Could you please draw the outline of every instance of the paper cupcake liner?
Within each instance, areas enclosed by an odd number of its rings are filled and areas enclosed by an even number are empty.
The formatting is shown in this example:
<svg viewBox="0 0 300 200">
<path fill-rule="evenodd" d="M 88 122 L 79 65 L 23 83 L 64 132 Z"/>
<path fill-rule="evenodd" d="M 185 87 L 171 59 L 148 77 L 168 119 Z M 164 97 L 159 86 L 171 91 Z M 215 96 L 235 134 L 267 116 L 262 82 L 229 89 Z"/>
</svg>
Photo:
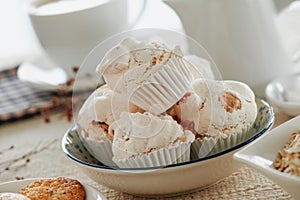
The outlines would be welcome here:
<svg viewBox="0 0 300 200">
<path fill-rule="evenodd" d="M 181 98 L 183 97 L 185 93 L 189 90 L 192 80 L 193 79 L 189 69 L 182 59 L 172 59 L 168 65 L 164 66 L 158 71 L 144 84 L 135 90 L 129 97 L 131 102 L 144 109 L 156 115 L 164 112 L 177 102 Z"/>
<path fill-rule="evenodd" d="M 221 136 L 213 138 L 196 139 L 192 144 L 191 147 L 191 160 L 205 157 L 216 153 L 221 152 L 234 146 L 235 146 L 244 141 L 248 138 L 248 131 L 250 127 L 246 129 L 243 129 L 240 133 L 232 134 L 231 134 L 227 136 Z"/>
<path fill-rule="evenodd" d="M 112 150 L 112 142 L 109 140 L 94 140 L 87 138 L 83 138 L 82 141 L 84 145 L 91 155 L 97 159 L 99 161 L 104 164 L 108 166 L 116 166 L 116 165 L 112 160 L 113 155 Z"/>
<path fill-rule="evenodd" d="M 156 151 L 150 152 L 152 153 L 137 156 L 126 159 L 117 159 L 113 158 L 113 161 L 121 168 L 138 168 L 153 167 L 157 167 L 161 166 L 163 167 L 172 164 L 189 161 L 190 159 L 190 149 L 191 143 L 180 143 L 179 145 L 170 147 L 171 148 L 161 149 Z"/>
</svg>

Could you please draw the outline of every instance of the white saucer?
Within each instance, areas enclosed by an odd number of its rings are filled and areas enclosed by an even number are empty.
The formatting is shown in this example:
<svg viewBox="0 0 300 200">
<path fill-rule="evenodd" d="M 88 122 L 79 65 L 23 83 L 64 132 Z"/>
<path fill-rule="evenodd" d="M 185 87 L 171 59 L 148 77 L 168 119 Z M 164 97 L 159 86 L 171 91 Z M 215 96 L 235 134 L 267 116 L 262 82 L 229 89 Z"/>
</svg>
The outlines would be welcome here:
<svg viewBox="0 0 300 200">
<path fill-rule="evenodd" d="M 296 73 L 294 74 L 282 77 L 279 78 L 274 80 L 267 85 L 265 92 L 268 100 L 273 106 L 278 108 L 283 112 L 291 116 L 295 116 L 300 115 L 300 73 Z"/>
<path fill-rule="evenodd" d="M 30 86 L 45 91 L 51 91 L 55 92 L 60 91 L 70 91 L 73 89 L 73 85 L 71 82 L 72 78 L 68 77 L 65 71 L 59 67 L 43 63 L 42 64 L 31 62 L 25 62 L 20 65 L 18 69 L 17 74 L 18 79 Z M 81 76 L 76 75 L 76 91 L 83 91 L 88 90 L 95 89 L 97 85 L 98 77 L 94 75 L 92 77 L 91 75 L 87 76 L 86 74 L 81 74 Z M 75 78 L 75 74 L 74 76 L 73 78 Z"/>
<path fill-rule="evenodd" d="M 21 188 L 29 184 L 38 179 L 23 179 L 25 180 L 12 181 L 10 182 L 0 183 L 0 193 L 6 192 L 10 192 L 17 193 L 21 190 Z M 87 185 L 82 183 L 83 187 L 84 186 L 86 194 L 86 200 L 106 200 L 107 198 L 105 196 L 95 189 Z"/>
<path fill-rule="evenodd" d="M 67 82 L 68 79 L 66 74 L 61 68 L 57 67 L 40 67 L 32 63 L 27 62 L 23 62 L 19 67 L 17 73 L 17 77 L 22 81 L 29 85 L 42 90 L 53 91 L 57 91 L 58 87 L 63 84 Z"/>
</svg>

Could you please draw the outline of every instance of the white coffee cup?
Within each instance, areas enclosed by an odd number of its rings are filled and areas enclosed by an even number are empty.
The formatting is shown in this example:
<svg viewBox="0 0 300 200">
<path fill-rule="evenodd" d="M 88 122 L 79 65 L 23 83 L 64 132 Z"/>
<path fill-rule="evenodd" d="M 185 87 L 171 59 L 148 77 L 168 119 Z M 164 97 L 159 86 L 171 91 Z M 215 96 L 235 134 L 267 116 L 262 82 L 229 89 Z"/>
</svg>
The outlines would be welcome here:
<svg viewBox="0 0 300 200">
<path fill-rule="evenodd" d="M 114 34 L 130 29 L 128 10 L 128 0 L 33 0 L 29 5 L 28 13 L 36 34 L 41 44 L 49 56 L 56 64 L 64 69 L 69 77 L 74 76 L 73 67 L 80 65 L 91 50 L 99 43 Z"/>
</svg>

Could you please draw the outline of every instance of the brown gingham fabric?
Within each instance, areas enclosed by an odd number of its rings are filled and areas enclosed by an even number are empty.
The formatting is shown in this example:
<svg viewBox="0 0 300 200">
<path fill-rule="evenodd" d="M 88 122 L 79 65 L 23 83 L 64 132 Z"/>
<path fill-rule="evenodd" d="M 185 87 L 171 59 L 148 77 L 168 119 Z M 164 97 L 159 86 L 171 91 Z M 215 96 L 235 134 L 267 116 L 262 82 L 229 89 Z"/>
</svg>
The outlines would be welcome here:
<svg viewBox="0 0 300 200">
<path fill-rule="evenodd" d="M 45 91 L 43 91 L 36 88 L 31 87 L 18 79 L 17 76 L 17 67 L 8 70 L 0 71 L 0 124 L 4 122 L 11 121 L 32 116 L 39 113 L 41 108 L 46 108 L 52 106 L 51 97 L 56 93 Z"/>
</svg>

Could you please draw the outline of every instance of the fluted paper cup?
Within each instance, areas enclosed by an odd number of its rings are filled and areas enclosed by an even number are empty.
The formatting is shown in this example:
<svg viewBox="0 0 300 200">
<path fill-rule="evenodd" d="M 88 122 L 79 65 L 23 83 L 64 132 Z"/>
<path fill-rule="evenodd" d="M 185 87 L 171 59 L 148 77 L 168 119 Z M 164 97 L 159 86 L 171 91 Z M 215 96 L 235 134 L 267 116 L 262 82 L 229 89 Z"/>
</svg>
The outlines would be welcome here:
<svg viewBox="0 0 300 200">
<path fill-rule="evenodd" d="M 191 85 L 193 78 L 189 68 L 183 59 L 173 59 L 168 64 L 163 66 L 148 80 L 131 92 L 126 94 L 128 99 L 133 103 L 142 108 L 156 115 L 164 112 L 177 102 L 178 100 L 182 98 L 189 89 Z"/>
<path fill-rule="evenodd" d="M 116 166 L 116 165 L 112 160 L 113 155 L 112 150 L 112 142 L 109 140 L 98 140 L 87 138 L 85 138 L 81 136 L 81 139 L 84 145 L 89 152 L 94 157 L 102 163 L 108 166 Z"/>
<path fill-rule="evenodd" d="M 123 159 L 117 159 L 113 158 L 113 161 L 121 168 L 138 168 L 153 167 L 157 167 L 161 166 L 162 167 L 173 164 L 189 161 L 190 159 L 190 148 L 191 144 L 190 142 L 186 143 L 181 142 L 176 145 L 177 146 L 172 146 L 164 149 L 160 149 L 149 153 L 145 153 L 142 155 L 132 156 L 134 157 Z"/>
<path fill-rule="evenodd" d="M 206 137 L 202 139 L 195 139 L 191 146 L 191 159 L 196 159 L 204 157 L 215 154 L 216 153 L 221 152 L 232 147 L 237 145 L 242 142 L 248 137 L 247 133 L 250 127 L 244 129 L 238 133 L 236 133 L 228 135 L 221 135 L 214 137 Z"/>
</svg>

